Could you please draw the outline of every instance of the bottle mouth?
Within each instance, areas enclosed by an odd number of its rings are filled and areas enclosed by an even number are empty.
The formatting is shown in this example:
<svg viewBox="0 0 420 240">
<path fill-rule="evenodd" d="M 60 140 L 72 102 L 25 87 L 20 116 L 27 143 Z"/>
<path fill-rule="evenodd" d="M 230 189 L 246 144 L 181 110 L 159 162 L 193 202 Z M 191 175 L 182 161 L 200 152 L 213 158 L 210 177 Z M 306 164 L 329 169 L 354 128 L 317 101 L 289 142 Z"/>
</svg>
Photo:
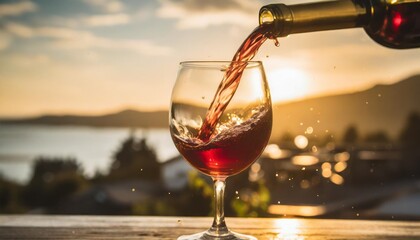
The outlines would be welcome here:
<svg viewBox="0 0 420 240">
<path fill-rule="evenodd" d="M 283 4 L 271 4 L 264 6 L 260 9 L 259 14 L 259 21 L 260 25 L 270 25 L 271 32 L 269 32 L 270 38 L 284 37 L 290 34 L 291 29 L 293 20 L 293 15 L 290 9 L 287 5 Z"/>
<path fill-rule="evenodd" d="M 274 16 L 272 12 L 269 9 L 263 8 L 260 11 L 259 18 L 259 22 L 260 26 L 262 24 L 273 23 L 274 21 Z"/>
</svg>

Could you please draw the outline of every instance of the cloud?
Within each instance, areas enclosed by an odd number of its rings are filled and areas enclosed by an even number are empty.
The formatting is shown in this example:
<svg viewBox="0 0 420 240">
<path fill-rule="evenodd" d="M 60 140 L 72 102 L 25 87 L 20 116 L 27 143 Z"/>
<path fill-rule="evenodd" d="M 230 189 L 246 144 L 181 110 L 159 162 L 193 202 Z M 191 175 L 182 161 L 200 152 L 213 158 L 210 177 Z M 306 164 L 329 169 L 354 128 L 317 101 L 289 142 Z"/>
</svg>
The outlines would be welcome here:
<svg viewBox="0 0 420 240">
<path fill-rule="evenodd" d="M 4 29 L 10 33 L 16 36 L 24 38 L 29 38 L 33 36 L 33 32 L 32 29 L 24 25 L 12 22 L 9 22 L 4 25 Z"/>
<path fill-rule="evenodd" d="M 229 9 L 234 9 L 238 7 L 237 1 L 233 0 L 214 0 L 210 1 L 206 0 L 176 0 L 171 2 L 186 9 L 190 11 L 195 11 L 200 12 L 210 10 L 217 11 Z"/>
<path fill-rule="evenodd" d="M 82 22 L 89 26 L 95 27 L 100 26 L 112 26 L 126 24 L 130 22 L 130 17 L 126 14 L 118 13 L 120 14 L 95 15 L 91 16 L 89 16 L 82 20 Z"/>
<path fill-rule="evenodd" d="M 18 1 L 20 2 L 6 3 L 0 4 L 0 17 L 7 16 L 18 16 L 25 13 L 30 12 L 36 11 L 37 9 L 37 5 L 36 5 L 30 1 Z"/>
<path fill-rule="evenodd" d="M 63 49 L 92 49 L 119 50 L 134 51 L 146 55 L 156 56 L 169 54 L 171 51 L 170 47 L 161 46 L 150 41 L 138 39 L 111 39 L 97 36 L 88 31 L 76 30 L 70 28 L 54 27 L 41 27 L 33 28 L 17 23 L 6 23 L 5 33 L 16 37 L 25 38 L 29 38 L 40 37 L 47 38 L 52 42 L 52 46 Z M 7 48 L 11 41 L 4 38 L 3 42 L 0 41 L 0 47 L 3 46 L 3 49 Z"/>
<path fill-rule="evenodd" d="M 141 18 L 137 16 L 131 16 L 127 14 L 121 13 L 116 13 L 114 14 L 102 14 L 86 16 L 69 17 L 55 16 L 46 17 L 41 20 L 38 24 L 42 24 L 52 26 L 58 26 L 70 28 L 74 28 L 97 27 L 109 27 L 128 24 Z"/>
<path fill-rule="evenodd" d="M 135 11 L 134 17 L 136 20 L 141 21 L 149 18 L 153 16 L 153 11 L 155 10 L 149 7 L 143 7 L 136 12 Z"/>
<path fill-rule="evenodd" d="M 12 54 L 8 56 L 8 60 L 7 61 L 15 65 L 24 66 L 32 66 L 37 65 L 37 66 L 45 64 L 50 63 L 50 59 L 47 55 L 41 54 L 34 54 L 36 55 L 27 54 L 23 55 L 19 54 Z"/>
<path fill-rule="evenodd" d="M 84 0 L 84 2 L 92 6 L 97 7 L 101 10 L 106 12 L 111 13 L 121 12 L 124 8 L 124 6 L 122 2 L 121 1 L 113 0 Z"/>
<path fill-rule="evenodd" d="M 78 41 L 76 40 L 85 41 L 94 38 L 94 35 L 89 32 L 85 31 L 76 30 L 68 28 L 50 27 L 38 27 L 40 28 L 35 28 L 33 29 L 38 37 L 46 37 L 54 39 L 64 39 Z"/>
<path fill-rule="evenodd" d="M 219 25 L 230 24 L 249 27 L 258 24 L 258 10 L 260 6 L 257 2 L 246 0 L 217 0 L 213 1 L 197 0 L 179 0 L 175 1 L 165 0 L 160 0 L 161 5 L 156 13 L 159 18 L 177 19 L 176 27 L 180 29 L 192 29 L 205 28 L 214 25 Z"/>
<path fill-rule="evenodd" d="M 2 31 L 0 31 L 0 51 L 1 51 L 8 48 L 12 40 L 9 34 L 6 33 Z"/>
</svg>

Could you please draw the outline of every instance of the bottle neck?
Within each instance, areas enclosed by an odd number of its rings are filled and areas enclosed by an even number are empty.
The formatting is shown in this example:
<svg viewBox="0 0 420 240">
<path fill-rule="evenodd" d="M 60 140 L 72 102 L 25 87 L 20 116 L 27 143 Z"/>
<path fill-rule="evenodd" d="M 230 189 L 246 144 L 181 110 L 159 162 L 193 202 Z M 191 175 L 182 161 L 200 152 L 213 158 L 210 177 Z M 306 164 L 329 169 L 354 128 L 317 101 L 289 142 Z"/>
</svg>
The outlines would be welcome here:
<svg viewBox="0 0 420 240">
<path fill-rule="evenodd" d="M 289 6 L 284 4 L 273 4 L 265 6 L 260 9 L 259 16 L 260 25 L 270 23 L 274 25 L 271 32 L 271 37 L 284 37 L 290 34 L 328 30 L 351 28 L 360 27 L 367 25 L 371 14 L 370 11 L 371 7 L 369 1 L 347 0 L 341 0 L 337 1 L 333 1 L 312 3 L 292 5 Z"/>
</svg>

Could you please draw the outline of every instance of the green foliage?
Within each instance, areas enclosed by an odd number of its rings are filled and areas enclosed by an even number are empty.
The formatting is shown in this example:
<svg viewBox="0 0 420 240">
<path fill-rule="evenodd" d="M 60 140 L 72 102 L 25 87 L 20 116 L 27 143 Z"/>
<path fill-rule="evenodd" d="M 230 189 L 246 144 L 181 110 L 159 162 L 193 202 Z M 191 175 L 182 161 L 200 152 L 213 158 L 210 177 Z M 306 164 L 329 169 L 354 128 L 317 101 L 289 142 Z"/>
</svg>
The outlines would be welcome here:
<svg viewBox="0 0 420 240">
<path fill-rule="evenodd" d="M 136 215 L 150 215 L 173 216 L 179 215 L 186 216 L 199 216 L 210 215 L 211 211 L 213 190 L 212 189 L 212 185 L 205 181 L 205 179 L 195 171 L 191 171 L 189 175 L 189 184 L 187 189 L 177 193 L 165 193 L 161 196 L 136 203 L 132 208 L 132 213 Z"/>
<path fill-rule="evenodd" d="M 132 206 L 132 214 L 137 215 L 147 215 L 166 216 L 174 216 L 178 214 L 177 210 L 174 205 L 174 203 L 167 199 L 162 199 L 158 198 L 160 199 L 150 199 L 137 203 Z"/>
<path fill-rule="evenodd" d="M 198 173 L 197 171 L 191 171 L 189 175 L 189 181 L 188 188 L 184 191 L 183 196 L 184 199 L 182 201 L 184 206 L 183 210 L 187 215 L 196 216 L 210 215 L 213 210 L 213 183 L 205 180 L 209 178 Z"/>
<path fill-rule="evenodd" d="M 260 217 L 267 216 L 267 210 L 269 205 L 270 199 L 270 193 L 263 180 L 258 182 L 256 189 L 243 189 L 238 192 L 239 196 L 231 201 L 231 206 L 235 212 L 237 217 Z"/>
<path fill-rule="evenodd" d="M 140 139 L 137 139 L 133 136 L 131 136 L 123 142 L 120 149 L 116 153 L 109 174 L 106 178 L 109 180 L 134 179 L 139 179 L 159 181 L 161 176 L 161 167 L 159 163 L 155 152 L 152 148 L 148 146 L 146 141 L 144 138 Z"/>
<path fill-rule="evenodd" d="M 34 171 L 32 177 L 23 192 L 24 201 L 28 206 L 35 207 L 49 207 L 54 205 L 78 191 L 86 187 L 89 184 L 83 175 L 79 165 L 74 159 L 46 158 L 40 158 L 35 160 Z"/>
<path fill-rule="evenodd" d="M 189 188 L 194 191 L 201 194 L 204 198 L 212 198 L 213 194 L 213 188 L 212 184 L 208 183 L 203 177 L 200 177 L 199 173 L 196 171 L 191 171 L 189 174 Z"/>
<path fill-rule="evenodd" d="M 5 180 L 1 175 L 0 178 L 0 213 L 22 213 L 26 210 L 24 206 L 22 204 L 20 200 L 21 190 L 22 192 L 22 186 L 13 182 Z"/>
</svg>

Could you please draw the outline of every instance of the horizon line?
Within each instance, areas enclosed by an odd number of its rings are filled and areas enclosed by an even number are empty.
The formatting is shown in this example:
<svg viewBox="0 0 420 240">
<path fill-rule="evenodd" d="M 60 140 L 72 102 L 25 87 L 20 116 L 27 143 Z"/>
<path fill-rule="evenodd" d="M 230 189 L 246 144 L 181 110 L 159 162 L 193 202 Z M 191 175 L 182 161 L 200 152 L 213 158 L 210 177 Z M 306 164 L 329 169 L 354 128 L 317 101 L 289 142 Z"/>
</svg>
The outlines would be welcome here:
<svg viewBox="0 0 420 240">
<path fill-rule="evenodd" d="M 162 106 L 153 107 L 137 106 L 128 105 L 115 108 L 110 108 L 106 110 L 98 110 L 93 112 L 81 111 L 75 112 L 71 110 L 66 112 L 60 111 L 49 111 L 41 112 L 33 114 L 22 114 L 10 115 L 8 114 L 4 115 L 0 114 L 0 119 L 6 120 L 11 119 L 18 119 L 33 118 L 47 116 L 87 116 L 92 117 L 113 114 L 125 111 L 132 110 L 140 112 L 154 112 L 169 111 L 169 103 L 166 107 Z M 288 99 L 273 101 L 273 105 L 282 105 L 313 99 L 325 97 L 329 97 L 356 93 L 366 91 L 375 87 L 379 85 L 387 85 L 385 86 L 393 85 L 413 77 L 420 76 L 420 72 L 416 74 L 411 74 L 404 77 L 399 80 L 388 83 L 384 83 L 379 81 L 375 83 L 366 85 L 362 87 L 331 91 L 327 91 L 320 93 L 309 94 L 303 97 L 299 97 L 292 99 Z"/>
</svg>

